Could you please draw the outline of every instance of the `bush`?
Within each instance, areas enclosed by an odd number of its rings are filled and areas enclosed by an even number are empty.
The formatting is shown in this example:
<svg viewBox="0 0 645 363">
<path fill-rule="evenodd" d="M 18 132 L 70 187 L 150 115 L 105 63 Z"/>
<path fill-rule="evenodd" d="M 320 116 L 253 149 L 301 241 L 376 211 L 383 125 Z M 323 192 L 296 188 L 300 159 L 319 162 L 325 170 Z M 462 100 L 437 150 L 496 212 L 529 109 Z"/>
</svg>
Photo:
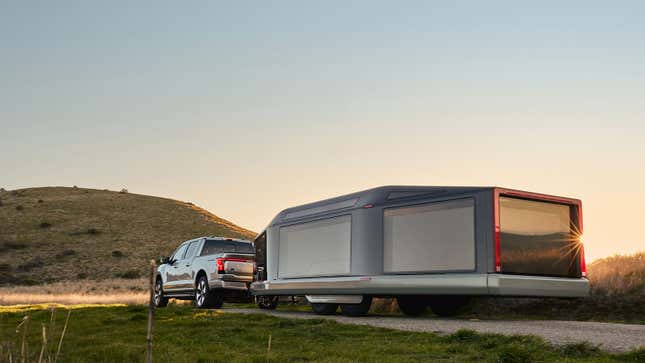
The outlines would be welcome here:
<svg viewBox="0 0 645 363">
<path fill-rule="evenodd" d="M 41 258 L 37 257 L 33 259 L 17 266 L 16 270 L 22 272 L 28 272 L 35 268 L 40 268 L 44 266 L 44 263 Z"/>
<path fill-rule="evenodd" d="M 124 257 L 124 253 L 118 250 L 113 250 L 115 251 L 112 251 L 111 255 L 116 258 L 120 258 Z"/>
<path fill-rule="evenodd" d="M 55 255 L 55 257 L 60 258 L 65 257 L 72 256 L 76 254 L 76 251 L 72 249 L 66 249 L 68 250 L 64 250 L 59 253 Z"/>
<path fill-rule="evenodd" d="M 564 356 L 576 358 L 584 358 L 591 357 L 599 355 L 601 351 L 599 347 L 588 342 L 584 342 L 580 343 L 573 343 L 564 345 L 558 348 Z"/>
<path fill-rule="evenodd" d="M 18 211 L 23 211 L 24 209 L 25 208 L 21 205 L 18 205 L 14 208 Z"/>
<path fill-rule="evenodd" d="M 40 199 L 38 199 L 37 203 L 41 204 L 44 203 L 44 200 Z"/>
<path fill-rule="evenodd" d="M 0 266 L 0 274 L 3 274 L 8 273 L 12 271 L 12 268 L 10 264 L 6 263 L 1 263 Z"/>
<path fill-rule="evenodd" d="M 17 242 L 10 242 L 4 241 L 6 242 L 0 242 L 0 251 L 15 250 L 19 250 L 24 249 L 28 246 L 26 244 Z"/>
<path fill-rule="evenodd" d="M 128 193 L 128 189 L 124 188 L 122 189 L 121 189 L 119 193 L 124 194 Z"/>
<path fill-rule="evenodd" d="M 136 279 L 140 277 L 141 277 L 141 272 L 135 269 L 130 269 L 132 270 L 128 270 L 122 273 L 116 274 L 116 277 L 118 277 L 126 279 Z"/>
<path fill-rule="evenodd" d="M 87 234 L 92 235 L 97 235 L 101 232 L 98 229 L 94 228 L 90 228 L 87 230 Z"/>
<path fill-rule="evenodd" d="M 78 279 L 86 279 L 88 276 L 88 274 L 84 272 L 80 272 L 82 273 L 78 273 L 77 276 Z"/>
<path fill-rule="evenodd" d="M 50 223 L 46 222 L 41 222 L 39 225 L 40 228 L 45 229 L 50 228 L 52 225 Z"/>
<path fill-rule="evenodd" d="M 3 203 L 1 199 L 0 200 L 0 207 L 3 206 Z"/>
</svg>

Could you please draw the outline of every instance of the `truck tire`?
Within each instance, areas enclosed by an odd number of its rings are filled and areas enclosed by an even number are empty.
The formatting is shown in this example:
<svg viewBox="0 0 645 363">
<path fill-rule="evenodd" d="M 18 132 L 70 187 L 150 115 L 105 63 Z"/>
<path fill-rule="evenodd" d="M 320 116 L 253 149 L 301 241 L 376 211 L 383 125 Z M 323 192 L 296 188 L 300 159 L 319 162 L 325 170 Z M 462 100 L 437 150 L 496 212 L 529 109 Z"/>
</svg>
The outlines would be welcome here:
<svg viewBox="0 0 645 363">
<path fill-rule="evenodd" d="M 223 304 L 223 297 L 219 294 L 217 294 L 210 290 L 206 276 L 201 275 L 196 284 L 195 293 L 195 304 L 197 308 L 220 308 Z"/>
<path fill-rule="evenodd" d="M 317 314 L 320 315 L 330 315 L 335 314 L 337 309 L 338 309 L 338 304 L 330 303 L 311 303 L 312 310 Z"/>
<path fill-rule="evenodd" d="M 343 315 L 355 317 L 359 316 L 363 316 L 367 314 L 371 306 L 372 300 L 372 296 L 364 296 L 362 301 L 357 304 L 340 304 L 341 311 Z"/>
<path fill-rule="evenodd" d="M 397 297 L 397 303 L 401 312 L 408 316 L 416 316 L 420 315 L 426 311 L 428 306 L 428 302 L 426 296 L 406 295 L 402 295 Z"/>
<path fill-rule="evenodd" d="M 257 304 L 260 309 L 270 310 L 274 310 L 277 308 L 278 304 L 278 296 L 257 296 L 256 299 Z"/>
<path fill-rule="evenodd" d="M 153 301 L 155 307 L 157 308 L 161 308 L 166 307 L 169 301 L 169 299 L 163 295 L 163 287 L 162 280 L 159 276 L 156 280 L 154 288 L 154 292 Z"/>
<path fill-rule="evenodd" d="M 446 317 L 451 317 L 456 315 L 466 306 L 470 303 L 470 297 L 466 296 L 432 296 L 429 301 L 429 306 L 433 313 L 439 316 Z"/>
</svg>

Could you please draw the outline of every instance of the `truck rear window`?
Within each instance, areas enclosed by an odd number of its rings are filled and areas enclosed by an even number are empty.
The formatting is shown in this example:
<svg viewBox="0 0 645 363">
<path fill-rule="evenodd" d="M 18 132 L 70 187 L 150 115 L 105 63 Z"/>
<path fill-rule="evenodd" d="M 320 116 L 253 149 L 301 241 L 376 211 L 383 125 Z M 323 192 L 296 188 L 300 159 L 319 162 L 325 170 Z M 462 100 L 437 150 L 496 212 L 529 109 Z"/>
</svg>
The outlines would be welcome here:
<svg viewBox="0 0 645 363">
<path fill-rule="evenodd" d="M 223 253 L 240 253 L 251 254 L 255 252 L 251 243 L 242 242 L 225 240 L 206 240 L 201 254 L 202 256 Z"/>
<path fill-rule="evenodd" d="M 578 265 L 574 266 L 575 244 L 572 231 L 571 209 L 569 205 L 507 197 L 501 196 L 499 200 L 500 210 L 500 243 L 501 271 L 505 273 L 569 277 L 577 276 Z"/>
</svg>

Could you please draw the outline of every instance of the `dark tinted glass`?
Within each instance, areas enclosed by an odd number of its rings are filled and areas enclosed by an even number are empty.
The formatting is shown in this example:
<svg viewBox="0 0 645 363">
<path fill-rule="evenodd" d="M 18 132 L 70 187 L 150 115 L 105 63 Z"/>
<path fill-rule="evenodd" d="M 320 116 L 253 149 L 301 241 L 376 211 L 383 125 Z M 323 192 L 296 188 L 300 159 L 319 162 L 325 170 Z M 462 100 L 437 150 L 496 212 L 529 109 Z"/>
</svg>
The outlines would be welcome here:
<svg viewBox="0 0 645 363">
<path fill-rule="evenodd" d="M 501 264 L 502 272 L 533 275 L 560 276 L 575 276 L 577 266 L 573 265 L 573 257 L 575 250 L 575 244 L 571 228 L 571 208 L 567 205 L 526 200 L 516 198 L 500 197 L 499 201 L 500 205 L 501 253 Z"/>
<path fill-rule="evenodd" d="M 206 240 L 201 254 L 202 256 L 207 255 L 222 253 L 254 253 L 252 244 L 243 242 L 223 240 Z"/>
</svg>

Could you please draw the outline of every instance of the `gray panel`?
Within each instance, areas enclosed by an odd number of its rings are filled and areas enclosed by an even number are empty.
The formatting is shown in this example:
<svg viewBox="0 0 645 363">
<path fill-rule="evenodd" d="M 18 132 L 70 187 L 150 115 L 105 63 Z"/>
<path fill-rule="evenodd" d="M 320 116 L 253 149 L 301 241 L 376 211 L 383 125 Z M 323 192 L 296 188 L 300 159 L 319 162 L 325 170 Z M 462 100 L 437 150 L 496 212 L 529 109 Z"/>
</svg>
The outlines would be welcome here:
<svg viewBox="0 0 645 363">
<path fill-rule="evenodd" d="M 446 271 L 475 270 L 475 239 L 474 198 L 464 199 L 396 208 L 389 208 L 384 211 L 384 251 L 383 268 L 385 272 Z"/>
<path fill-rule="evenodd" d="M 350 273 L 351 217 L 348 215 L 305 223 L 298 224 L 280 228 L 279 238 L 278 278 L 291 278 L 295 277 L 345 275 Z"/>
</svg>

